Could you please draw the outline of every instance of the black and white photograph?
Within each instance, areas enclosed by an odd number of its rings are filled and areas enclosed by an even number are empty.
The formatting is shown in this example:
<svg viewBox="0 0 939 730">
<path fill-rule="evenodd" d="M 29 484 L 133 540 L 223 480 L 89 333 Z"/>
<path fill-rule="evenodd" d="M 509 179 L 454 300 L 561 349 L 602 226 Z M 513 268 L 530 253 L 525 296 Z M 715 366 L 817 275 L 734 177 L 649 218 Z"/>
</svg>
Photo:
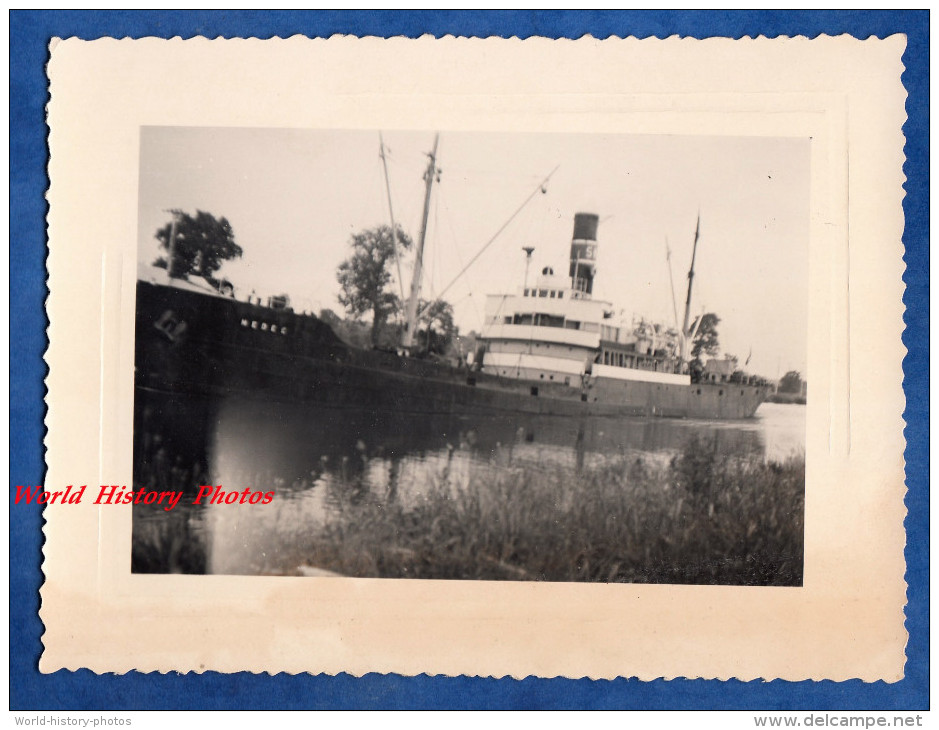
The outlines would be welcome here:
<svg viewBox="0 0 939 730">
<path fill-rule="evenodd" d="M 135 573 L 765 586 L 802 586 L 804 566 L 810 154 L 808 137 L 654 135 L 147 126 L 140 129 L 133 423 L 133 489 L 108 496 L 133 505 L 131 570 Z"/>
</svg>

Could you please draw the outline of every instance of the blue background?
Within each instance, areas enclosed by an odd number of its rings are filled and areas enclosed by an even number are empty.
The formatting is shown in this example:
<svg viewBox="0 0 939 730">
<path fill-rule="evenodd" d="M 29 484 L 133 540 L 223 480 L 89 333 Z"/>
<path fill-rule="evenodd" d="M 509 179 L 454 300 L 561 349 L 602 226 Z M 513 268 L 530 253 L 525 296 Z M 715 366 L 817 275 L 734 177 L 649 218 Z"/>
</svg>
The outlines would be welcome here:
<svg viewBox="0 0 939 730">
<path fill-rule="evenodd" d="M 905 679 L 898 683 L 674 681 L 440 678 L 369 675 L 363 678 L 312 676 L 138 674 L 97 676 L 88 671 L 38 674 L 42 627 L 38 619 L 42 523 L 40 507 L 11 504 L 10 545 L 10 707 L 19 710 L 451 708 L 585 709 L 928 710 L 928 268 L 928 118 L 929 44 L 927 11 L 784 12 L 630 11 L 333 11 L 329 12 L 199 11 L 10 11 L 10 389 L 10 484 L 44 484 L 43 450 L 45 314 L 46 125 L 47 82 L 44 71 L 50 37 L 151 36 L 328 36 L 335 33 L 384 36 L 433 34 L 566 37 L 593 36 L 727 36 L 849 34 L 860 37 L 908 34 L 903 81 L 907 89 L 905 233 L 907 272 L 905 358 L 907 495 L 908 660 Z"/>
</svg>

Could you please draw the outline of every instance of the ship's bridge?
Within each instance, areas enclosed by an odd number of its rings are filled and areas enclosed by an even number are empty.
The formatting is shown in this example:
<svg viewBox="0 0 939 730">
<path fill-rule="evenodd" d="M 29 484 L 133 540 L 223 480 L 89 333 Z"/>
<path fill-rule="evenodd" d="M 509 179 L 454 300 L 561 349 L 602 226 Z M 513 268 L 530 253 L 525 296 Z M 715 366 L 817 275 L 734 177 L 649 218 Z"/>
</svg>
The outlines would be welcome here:
<svg viewBox="0 0 939 730">
<path fill-rule="evenodd" d="M 486 347 L 482 370 L 498 375 L 525 379 L 570 382 L 572 377 L 582 376 L 593 361 L 599 348 L 604 310 L 609 308 L 609 303 L 584 297 L 582 293 L 571 289 L 570 279 L 562 279 L 547 272 L 533 286 L 520 288 L 515 294 L 489 295 L 486 302 L 485 321 L 480 338 Z"/>
<path fill-rule="evenodd" d="M 599 346 L 604 309 L 609 309 L 610 304 L 602 301 L 579 297 L 580 292 L 571 289 L 569 280 L 548 275 L 540 277 L 534 286 L 520 288 L 515 294 L 489 295 L 487 299 L 482 337 L 488 340 L 497 339 L 527 341 L 535 340 L 595 349 Z"/>
</svg>

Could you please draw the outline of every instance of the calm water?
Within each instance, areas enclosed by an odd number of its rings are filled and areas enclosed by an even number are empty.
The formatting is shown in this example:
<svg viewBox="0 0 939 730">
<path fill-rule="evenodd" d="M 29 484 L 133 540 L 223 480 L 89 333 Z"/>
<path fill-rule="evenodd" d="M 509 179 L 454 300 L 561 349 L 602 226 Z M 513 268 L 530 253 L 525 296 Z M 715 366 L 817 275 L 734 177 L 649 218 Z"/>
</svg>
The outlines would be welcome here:
<svg viewBox="0 0 939 730">
<path fill-rule="evenodd" d="M 239 400 L 212 405 L 202 466 L 184 467 L 188 461 L 177 456 L 172 465 L 164 452 L 171 439 L 160 433 L 146 433 L 138 450 L 135 487 L 189 489 L 174 511 L 134 508 L 134 571 L 252 574 L 295 572 L 297 565 L 284 544 L 284 536 L 318 528 L 342 500 L 420 500 L 422 488 L 445 475 L 451 483 L 466 482 L 479 463 L 491 468 L 577 471 L 623 456 L 665 462 L 694 437 L 713 443 L 723 453 L 779 460 L 805 453 L 805 406 L 764 403 L 753 420 L 709 421 L 662 419 L 493 418 L 450 415 L 417 419 L 409 415 L 274 404 L 262 401 Z M 271 505 L 191 505 L 197 484 L 221 485 L 224 490 L 276 492 Z M 149 453 L 148 468 L 142 468 L 139 453 Z M 179 433 L 164 424 L 162 431 Z"/>
</svg>

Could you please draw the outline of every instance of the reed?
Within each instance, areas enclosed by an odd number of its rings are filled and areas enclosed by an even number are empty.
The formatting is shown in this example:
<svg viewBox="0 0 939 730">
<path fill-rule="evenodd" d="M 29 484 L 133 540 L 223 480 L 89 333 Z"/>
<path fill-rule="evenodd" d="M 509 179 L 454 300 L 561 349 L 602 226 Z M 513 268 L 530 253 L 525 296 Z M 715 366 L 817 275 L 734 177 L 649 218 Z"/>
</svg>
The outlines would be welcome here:
<svg viewBox="0 0 939 730">
<path fill-rule="evenodd" d="M 189 514 L 182 511 L 158 515 L 158 519 L 151 518 L 155 510 L 135 507 L 131 559 L 131 570 L 135 573 L 179 573 L 202 574 L 206 572 L 205 541 L 202 526 Z"/>
<path fill-rule="evenodd" d="M 490 465 L 475 466 L 467 479 L 453 479 L 445 470 L 408 500 L 341 499 L 318 529 L 308 531 L 294 542 L 295 556 L 304 564 L 349 576 L 414 578 L 760 585 L 801 585 L 803 572 L 804 458 L 768 463 L 757 457 L 727 457 L 710 441 L 695 439 L 666 465 L 641 458 L 621 456 L 573 475 L 566 470 L 547 471 Z"/>
</svg>

